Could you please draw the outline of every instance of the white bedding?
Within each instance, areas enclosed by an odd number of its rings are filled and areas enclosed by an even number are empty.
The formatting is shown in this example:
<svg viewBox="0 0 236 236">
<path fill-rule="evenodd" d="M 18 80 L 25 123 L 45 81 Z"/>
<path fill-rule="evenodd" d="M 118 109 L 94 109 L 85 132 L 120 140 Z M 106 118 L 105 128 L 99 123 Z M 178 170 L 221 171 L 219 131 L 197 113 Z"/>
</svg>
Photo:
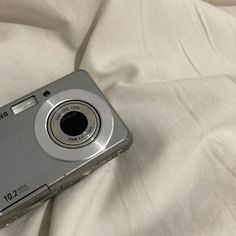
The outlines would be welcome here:
<svg viewBox="0 0 236 236">
<path fill-rule="evenodd" d="M 134 142 L 132 148 L 126 153 L 110 162 L 51 201 L 34 210 L 5 229 L 0 230 L 0 236 L 156 236 L 219 236 L 236 234 L 236 107 L 236 70 L 236 18 L 227 13 L 199 0 L 112 0 L 108 1 L 91 0 L 51 1 L 23 0 L 19 1 L 2 0 L 0 4 L 0 106 L 79 68 L 87 69 L 134 134 Z"/>
</svg>

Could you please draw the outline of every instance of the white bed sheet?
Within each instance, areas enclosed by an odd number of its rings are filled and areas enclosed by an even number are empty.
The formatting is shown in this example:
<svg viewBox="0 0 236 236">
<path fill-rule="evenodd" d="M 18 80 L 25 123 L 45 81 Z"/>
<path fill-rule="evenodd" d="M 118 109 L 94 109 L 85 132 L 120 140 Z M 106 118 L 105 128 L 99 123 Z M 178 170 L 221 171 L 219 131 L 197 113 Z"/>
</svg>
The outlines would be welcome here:
<svg viewBox="0 0 236 236">
<path fill-rule="evenodd" d="M 236 17 L 236 6 L 225 6 L 221 7 L 221 9 L 232 15 Z"/>
<path fill-rule="evenodd" d="M 105 1 L 93 0 L 49 1 L 23 0 L 19 1 L 2 0 L 0 4 L 0 73 L 0 106 L 6 103 L 79 68 L 88 70 L 133 133 L 134 141 L 132 148 L 126 153 L 110 162 L 77 184 L 47 203 L 18 220 L 5 229 L 0 230 L 0 236 L 145 236 L 209 236 L 236 235 L 236 76 L 236 18 L 227 13 L 199 0 L 115 0 Z"/>
</svg>

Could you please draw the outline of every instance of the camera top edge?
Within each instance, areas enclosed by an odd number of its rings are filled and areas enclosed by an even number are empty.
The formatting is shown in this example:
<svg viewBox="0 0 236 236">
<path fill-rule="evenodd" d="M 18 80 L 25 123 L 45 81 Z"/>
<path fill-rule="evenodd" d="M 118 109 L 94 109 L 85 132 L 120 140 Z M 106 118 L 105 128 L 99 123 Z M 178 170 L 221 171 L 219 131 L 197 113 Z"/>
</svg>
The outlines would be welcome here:
<svg viewBox="0 0 236 236">
<path fill-rule="evenodd" d="M 41 103 L 48 99 L 48 97 L 54 95 L 52 94 L 57 93 L 66 89 L 72 89 L 74 85 L 75 86 L 77 86 L 73 88 L 78 88 L 88 90 L 94 90 L 94 92 L 99 93 L 100 96 L 103 96 L 99 88 L 93 80 L 87 71 L 82 69 L 73 72 L 57 79 L 56 80 L 44 85 L 43 86 L 28 93 L 27 94 L 12 100 L 0 107 L 0 120 L 1 118 L 1 114 L 6 113 L 5 110 L 9 110 L 12 106 L 22 102 L 31 97 L 34 97 L 37 101 L 37 103 Z"/>
</svg>

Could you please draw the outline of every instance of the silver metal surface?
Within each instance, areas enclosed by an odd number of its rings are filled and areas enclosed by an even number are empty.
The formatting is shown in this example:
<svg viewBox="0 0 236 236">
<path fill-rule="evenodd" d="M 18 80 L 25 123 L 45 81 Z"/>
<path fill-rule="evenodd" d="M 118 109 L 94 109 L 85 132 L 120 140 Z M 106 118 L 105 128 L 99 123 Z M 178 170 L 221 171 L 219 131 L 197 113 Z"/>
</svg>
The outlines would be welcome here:
<svg viewBox="0 0 236 236">
<path fill-rule="evenodd" d="M 59 145 L 66 148 L 79 148 L 88 144 L 92 142 L 97 135 L 99 131 L 100 127 L 100 120 L 99 116 L 97 112 L 90 104 L 80 101 L 72 100 L 73 101 L 68 101 L 61 104 L 52 111 L 48 119 L 47 126 L 48 132 L 53 141 Z M 86 117 L 87 121 L 87 128 L 80 134 L 71 136 L 65 133 L 61 128 L 61 122 L 63 118 L 66 114 L 70 114 L 72 112 L 77 112 L 81 113 Z M 78 121 L 78 126 L 80 125 Z M 77 127 L 73 127 L 74 129 Z"/>
<path fill-rule="evenodd" d="M 107 144 L 109 141 L 112 134 L 114 125 L 113 116 L 110 107 L 106 105 L 106 101 L 97 95 L 86 90 L 74 89 L 70 89 L 56 94 L 50 98 L 43 104 L 39 110 L 35 120 L 35 124 L 34 128 L 36 137 L 39 143 L 45 152 L 57 159 L 60 159 L 66 161 L 73 161 L 86 160 L 92 158 L 97 155 L 105 149 Z M 49 116 L 54 109 L 59 105 L 63 103 L 72 100 L 78 100 L 90 104 L 94 107 L 96 107 L 97 112 L 99 113 L 101 125 L 100 130 L 95 140 L 88 145 L 82 147 L 78 149 L 67 149 L 55 143 L 50 137 L 47 131 L 47 121 Z"/>
<path fill-rule="evenodd" d="M 58 194 L 64 189 L 79 180 L 119 154 L 129 148 L 132 142 L 132 135 L 128 129 L 86 71 L 79 70 L 18 99 L 0 108 L 0 129 L 1 137 L 0 148 L 1 152 L 0 159 L 0 227 L 1 227 L 15 220 L 41 202 Z M 75 140 L 74 143 L 70 140 L 64 140 L 70 136 L 74 137 L 79 135 L 83 141 Z M 48 130 L 48 124 L 53 122 L 52 131 L 50 136 Z M 62 136 L 65 134 L 55 133 L 60 129 L 69 136 Z M 52 136 L 53 134 L 60 142 L 53 141 Z M 76 126 L 79 119 L 83 125 Z M 61 146 L 61 142 L 66 141 L 66 146 Z M 88 136 L 80 136 L 84 132 Z M 76 148 L 69 148 L 75 144 Z M 74 124 L 77 129 L 73 130 Z M 67 113 L 70 109 L 72 113 Z M 89 125 L 91 127 L 86 130 Z"/>
</svg>

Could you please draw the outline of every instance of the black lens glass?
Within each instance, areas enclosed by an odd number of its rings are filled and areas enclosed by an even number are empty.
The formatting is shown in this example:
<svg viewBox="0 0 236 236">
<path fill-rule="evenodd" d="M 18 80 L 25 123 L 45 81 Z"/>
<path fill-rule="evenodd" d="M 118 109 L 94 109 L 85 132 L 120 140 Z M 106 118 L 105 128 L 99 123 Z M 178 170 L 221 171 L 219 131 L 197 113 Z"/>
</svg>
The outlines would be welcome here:
<svg viewBox="0 0 236 236">
<path fill-rule="evenodd" d="M 68 135 L 71 136 L 77 136 L 81 134 L 87 129 L 88 121 L 85 115 L 80 112 L 74 111 L 70 112 L 69 112 L 63 116 L 60 122 L 60 126 L 63 132 Z"/>
</svg>

